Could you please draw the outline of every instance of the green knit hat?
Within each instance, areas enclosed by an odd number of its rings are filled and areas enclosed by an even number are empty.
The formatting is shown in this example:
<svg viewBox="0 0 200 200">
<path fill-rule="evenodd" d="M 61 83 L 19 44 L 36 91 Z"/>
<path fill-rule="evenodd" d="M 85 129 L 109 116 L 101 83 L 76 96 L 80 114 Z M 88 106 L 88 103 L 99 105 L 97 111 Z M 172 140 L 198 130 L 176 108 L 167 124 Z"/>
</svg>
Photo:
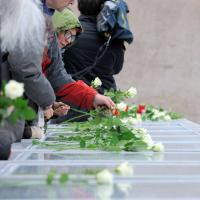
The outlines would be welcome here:
<svg viewBox="0 0 200 200">
<path fill-rule="evenodd" d="M 58 32 L 62 31 L 66 31 L 70 29 L 77 28 L 82 29 L 81 25 L 78 18 L 71 10 L 66 8 L 67 9 L 65 9 L 61 12 L 55 11 L 52 17 L 52 19 L 53 25 L 56 31 Z"/>
</svg>

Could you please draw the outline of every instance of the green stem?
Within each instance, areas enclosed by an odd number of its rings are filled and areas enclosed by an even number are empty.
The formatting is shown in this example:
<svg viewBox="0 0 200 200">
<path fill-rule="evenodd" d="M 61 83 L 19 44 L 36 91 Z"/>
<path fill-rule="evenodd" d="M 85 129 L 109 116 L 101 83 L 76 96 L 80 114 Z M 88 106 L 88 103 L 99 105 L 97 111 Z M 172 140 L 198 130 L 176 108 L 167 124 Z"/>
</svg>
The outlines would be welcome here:
<svg viewBox="0 0 200 200">
<path fill-rule="evenodd" d="M 74 108 L 70 108 L 71 110 L 79 113 L 80 113 L 84 114 L 70 119 L 64 122 L 68 123 L 66 122 L 71 122 L 73 120 L 77 119 L 81 117 L 88 116 L 96 116 L 94 114 L 90 113 L 80 110 Z"/>
<path fill-rule="evenodd" d="M 89 114 L 85 114 L 83 115 L 77 116 L 66 121 L 64 122 L 66 123 L 70 122 L 74 120 L 88 115 Z"/>
<path fill-rule="evenodd" d="M 80 113 L 89 115 L 91 114 L 85 111 L 79 110 L 74 108 L 70 108 L 70 110 Z"/>
</svg>

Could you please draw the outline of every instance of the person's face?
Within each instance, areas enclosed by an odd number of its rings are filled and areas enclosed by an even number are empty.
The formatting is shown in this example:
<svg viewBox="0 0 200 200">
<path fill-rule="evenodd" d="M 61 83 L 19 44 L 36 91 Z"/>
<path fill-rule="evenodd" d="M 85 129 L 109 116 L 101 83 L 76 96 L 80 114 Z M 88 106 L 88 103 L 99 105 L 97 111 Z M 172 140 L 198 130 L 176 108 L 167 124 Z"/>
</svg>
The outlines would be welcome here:
<svg viewBox="0 0 200 200">
<path fill-rule="evenodd" d="M 60 32 L 58 35 L 58 44 L 60 49 L 61 47 L 61 49 L 65 47 L 73 42 L 72 39 L 72 37 L 76 35 L 77 34 L 77 30 L 75 29 L 71 29 L 65 32 Z"/>
<path fill-rule="evenodd" d="M 52 8 L 56 10 L 61 11 L 65 8 L 69 6 L 69 5 L 74 3 L 74 0 L 46 0 L 47 6 L 50 8 Z"/>
</svg>

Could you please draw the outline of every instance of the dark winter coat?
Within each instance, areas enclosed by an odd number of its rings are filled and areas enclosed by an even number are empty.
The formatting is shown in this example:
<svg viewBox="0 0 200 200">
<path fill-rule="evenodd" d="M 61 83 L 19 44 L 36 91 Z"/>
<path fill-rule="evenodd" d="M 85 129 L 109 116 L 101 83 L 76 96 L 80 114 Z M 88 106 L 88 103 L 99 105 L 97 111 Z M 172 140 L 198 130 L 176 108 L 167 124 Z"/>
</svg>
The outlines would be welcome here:
<svg viewBox="0 0 200 200">
<path fill-rule="evenodd" d="M 83 33 L 79 37 L 73 46 L 66 50 L 63 55 L 63 59 L 65 64 L 65 67 L 68 73 L 71 74 L 74 79 L 77 80 L 81 79 L 88 84 L 97 77 L 99 77 L 103 84 L 101 89 L 108 89 L 112 88 L 116 89 L 116 84 L 113 75 L 118 74 L 121 70 L 123 65 L 124 59 L 124 46 L 123 41 L 119 40 L 113 40 L 110 45 L 105 54 L 97 63 L 92 70 L 91 70 L 86 74 L 82 76 L 76 75 L 75 74 L 86 68 L 91 66 L 95 62 L 95 58 L 101 46 L 105 43 L 105 39 L 101 37 L 97 31 L 96 21 L 96 17 L 90 17 L 81 15 L 79 19 L 83 28 Z"/>
</svg>

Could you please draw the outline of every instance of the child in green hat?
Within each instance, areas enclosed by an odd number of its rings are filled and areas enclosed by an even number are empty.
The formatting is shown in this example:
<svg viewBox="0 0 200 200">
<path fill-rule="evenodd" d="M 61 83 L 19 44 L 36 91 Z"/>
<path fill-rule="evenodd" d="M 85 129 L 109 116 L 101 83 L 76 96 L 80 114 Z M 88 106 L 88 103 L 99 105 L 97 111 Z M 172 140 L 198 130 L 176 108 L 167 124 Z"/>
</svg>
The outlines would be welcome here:
<svg viewBox="0 0 200 200">
<path fill-rule="evenodd" d="M 59 45 L 60 48 L 63 48 L 70 45 L 75 41 L 77 36 L 82 32 L 82 28 L 77 16 L 69 9 L 67 8 L 61 12 L 55 11 L 55 12 L 52 18 L 53 24 L 54 27 L 57 33 Z"/>
</svg>

